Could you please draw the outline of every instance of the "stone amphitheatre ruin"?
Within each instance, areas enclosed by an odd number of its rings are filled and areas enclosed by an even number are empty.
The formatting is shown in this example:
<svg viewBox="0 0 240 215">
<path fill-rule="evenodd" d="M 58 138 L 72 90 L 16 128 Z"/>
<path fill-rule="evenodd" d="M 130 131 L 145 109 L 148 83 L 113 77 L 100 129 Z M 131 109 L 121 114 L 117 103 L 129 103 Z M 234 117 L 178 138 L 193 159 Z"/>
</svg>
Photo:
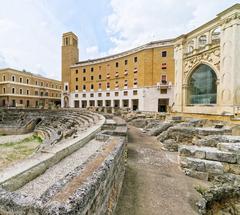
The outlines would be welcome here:
<svg viewBox="0 0 240 215">
<path fill-rule="evenodd" d="M 240 5 L 238 4 L 218 15 L 217 18 L 189 34 L 177 38 L 175 46 L 176 84 L 174 95 L 175 103 L 170 113 L 164 113 L 152 112 L 148 110 L 132 111 L 124 106 L 113 107 L 109 105 L 96 107 L 93 105 L 80 107 L 78 101 L 75 109 L 44 110 L 36 109 L 0 109 L 0 215 L 95 215 L 116 214 L 127 174 L 125 173 L 129 164 L 130 156 L 139 156 L 136 152 L 128 151 L 131 139 L 130 132 L 132 128 L 138 128 L 139 143 L 142 137 L 152 138 L 155 151 L 161 151 L 167 159 L 161 163 L 161 159 L 157 157 L 151 162 L 151 155 L 139 164 L 160 162 L 154 166 L 153 172 L 165 164 L 173 163 L 180 172 L 176 177 L 180 177 L 187 181 L 193 179 L 200 183 L 193 189 L 186 189 L 186 195 L 193 190 L 201 197 L 194 204 L 196 208 L 196 213 L 204 215 L 240 215 L 240 101 L 239 56 L 240 44 L 238 38 L 240 34 Z M 212 65 L 216 69 L 218 77 L 217 81 L 213 78 L 211 82 L 214 86 L 213 104 L 207 99 L 204 104 L 199 103 L 188 104 L 189 84 L 192 79 L 191 71 L 201 64 Z M 178 200 L 182 198 L 181 189 L 173 190 L 178 184 L 170 183 L 171 188 L 175 197 L 175 202 L 163 195 L 161 200 L 170 201 L 170 205 L 179 204 Z M 167 169 L 153 184 L 151 192 L 157 189 L 158 183 L 163 177 L 167 178 L 165 182 L 173 180 Z M 69 107 L 68 103 L 71 99 L 68 88 L 76 90 L 67 83 L 65 87 L 66 91 L 63 100 L 64 107 Z M 219 25 L 224 29 L 220 39 L 218 29 Z M 149 149 L 140 151 L 141 155 L 154 151 Z M 195 201 L 188 196 L 187 203 Z M 154 208 L 156 215 L 163 213 Z M 131 211 L 127 211 L 127 215 L 136 215 Z M 71 97 L 80 99 L 74 92 Z M 183 214 L 178 210 L 174 215 Z M 194 215 L 190 212 L 184 215 Z M 66 45 L 70 45 L 66 39 Z M 145 104 L 151 103 L 151 99 Z M 131 195 L 136 193 L 134 189 Z M 174 214 L 170 212 L 162 214 Z M 143 95 L 144 99 L 149 96 Z M 145 172 L 140 176 L 144 177 Z"/>
<path fill-rule="evenodd" d="M 124 176 L 125 166 L 126 137 L 127 129 L 126 124 L 121 120 L 117 120 L 106 119 L 101 115 L 87 111 L 65 110 L 56 111 L 36 110 L 4 110 L 1 114 L 0 133 L 3 135 L 17 135 L 32 132 L 43 140 L 30 157 L 14 163 L 3 169 L 0 173 L 0 214 L 107 214 L 111 214 L 115 207 Z"/>
<path fill-rule="evenodd" d="M 127 124 L 140 128 L 142 132 L 155 137 L 162 149 L 168 151 L 179 151 L 174 154 L 179 157 L 179 165 L 186 175 L 209 182 L 209 188 L 197 188 L 202 195 L 202 199 L 196 203 L 200 214 L 239 214 L 240 184 L 240 144 L 239 127 L 229 122 L 179 117 L 154 113 L 145 113 L 122 110 L 114 114 L 108 114 L 94 110 L 66 110 L 1 110 L 0 132 L 3 138 L 24 135 L 28 133 L 39 137 L 42 141 L 37 145 L 32 154 L 23 159 L 18 160 L 1 168 L 0 176 L 0 214 L 32 214 L 36 215 L 41 214 L 114 214 L 122 186 L 125 173 L 125 167 L 127 156 Z M 225 211 L 232 211 L 232 213 L 219 213 Z M 6 144 L 0 142 L 2 149 Z M 7 146 L 12 145 L 8 142 Z"/>
</svg>

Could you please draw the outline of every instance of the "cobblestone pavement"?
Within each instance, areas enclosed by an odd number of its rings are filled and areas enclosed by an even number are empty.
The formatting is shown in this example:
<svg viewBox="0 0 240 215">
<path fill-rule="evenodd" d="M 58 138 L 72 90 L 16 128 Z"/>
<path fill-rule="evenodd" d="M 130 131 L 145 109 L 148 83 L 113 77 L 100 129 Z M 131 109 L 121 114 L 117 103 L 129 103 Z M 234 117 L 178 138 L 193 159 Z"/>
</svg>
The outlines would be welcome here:
<svg viewBox="0 0 240 215">
<path fill-rule="evenodd" d="M 128 162 L 125 179 L 116 212 L 117 215 L 193 215 L 198 214 L 195 204 L 200 197 L 194 187 L 198 185 L 202 186 L 206 186 L 207 184 L 201 181 L 185 176 L 183 172 L 180 169 L 177 160 L 177 153 L 173 153 L 162 151 L 159 145 L 154 137 L 147 136 L 138 129 L 130 126 L 129 132 L 128 155 Z"/>
</svg>

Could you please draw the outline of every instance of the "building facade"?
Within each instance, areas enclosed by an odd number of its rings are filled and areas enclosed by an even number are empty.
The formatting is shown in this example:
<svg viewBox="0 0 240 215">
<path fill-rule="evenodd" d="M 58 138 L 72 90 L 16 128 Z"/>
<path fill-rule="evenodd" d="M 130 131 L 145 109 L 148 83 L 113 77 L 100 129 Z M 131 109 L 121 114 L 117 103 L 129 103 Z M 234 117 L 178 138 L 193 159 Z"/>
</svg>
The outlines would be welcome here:
<svg viewBox="0 0 240 215">
<path fill-rule="evenodd" d="M 180 113 L 224 115 L 240 115 L 240 4 L 236 4 L 219 14 L 212 20 L 189 33 L 180 36 L 172 40 L 159 41 L 153 42 L 137 48 L 119 54 L 92 60 L 78 62 L 78 40 L 77 36 L 70 32 L 63 35 L 62 52 L 62 79 L 64 88 L 62 99 L 62 106 L 69 107 L 107 106 L 116 107 L 128 107 L 134 110 L 147 111 L 156 111 L 165 112 L 169 107 L 172 112 Z"/>
<path fill-rule="evenodd" d="M 8 68 L 6 69 L 0 69 L 0 107 L 19 107 L 26 108 L 24 107 L 33 108 L 37 108 L 41 107 L 46 108 L 52 105 L 60 105 L 61 100 L 61 96 L 62 86 L 61 81 L 50 79 L 37 75 L 28 72 L 15 70 L 15 69 Z"/>
<path fill-rule="evenodd" d="M 102 107 L 129 108 L 134 110 L 147 111 L 153 111 L 166 112 L 168 107 L 172 105 L 174 76 L 174 44 L 172 40 L 160 41 L 153 42 L 126 52 L 102 58 L 85 61 L 78 61 L 78 37 L 74 34 L 70 32 L 63 35 L 62 52 L 62 76 L 63 86 L 62 107 L 73 107 L 77 108 L 96 107 Z"/>
<path fill-rule="evenodd" d="M 184 113 L 193 113 L 225 115 L 235 115 L 239 114 L 240 106 L 240 4 L 237 4 L 217 15 L 217 17 L 209 22 L 191 32 L 176 39 L 174 52 L 175 60 L 175 75 L 176 79 L 175 83 L 174 102 L 173 111 Z"/>
</svg>

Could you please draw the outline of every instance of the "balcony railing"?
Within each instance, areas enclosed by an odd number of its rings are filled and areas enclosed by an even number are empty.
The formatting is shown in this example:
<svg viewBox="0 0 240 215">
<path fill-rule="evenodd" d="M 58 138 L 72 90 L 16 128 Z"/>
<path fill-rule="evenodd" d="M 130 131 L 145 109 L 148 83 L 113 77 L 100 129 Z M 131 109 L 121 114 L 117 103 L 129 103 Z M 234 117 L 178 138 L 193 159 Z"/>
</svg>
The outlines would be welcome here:
<svg viewBox="0 0 240 215">
<path fill-rule="evenodd" d="M 164 89 L 171 88 L 172 87 L 172 83 L 165 80 L 161 80 L 161 81 L 157 83 L 157 88 L 160 89 Z"/>
</svg>

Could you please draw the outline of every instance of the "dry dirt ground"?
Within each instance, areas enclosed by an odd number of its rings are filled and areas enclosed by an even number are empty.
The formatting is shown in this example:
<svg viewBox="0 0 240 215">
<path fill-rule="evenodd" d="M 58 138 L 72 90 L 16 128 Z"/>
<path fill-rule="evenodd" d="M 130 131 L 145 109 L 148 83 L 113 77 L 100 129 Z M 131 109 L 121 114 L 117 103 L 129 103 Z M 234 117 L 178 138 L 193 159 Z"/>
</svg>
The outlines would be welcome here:
<svg viewBox="0 0 240 215">
<path fill-rule="evenodd" d="M 155 138 L 143 133 L 138 129 L 133 127 L 129 127 L 128 159 L 128 163 L 126 169 L 126 173 L 122 189 L 116 211 L 116 215 L 193 215 L 198 214 L 195 204 L 200 197 L 200 194 L 195 189 L 196 185 L 207 186 L 207 184 L 199 180 L 188 177 L 181 171 L 177 162 L 177 153 L 166 152 L 161 150 L 159 142 L 158 144 Z"/>
</svg>

